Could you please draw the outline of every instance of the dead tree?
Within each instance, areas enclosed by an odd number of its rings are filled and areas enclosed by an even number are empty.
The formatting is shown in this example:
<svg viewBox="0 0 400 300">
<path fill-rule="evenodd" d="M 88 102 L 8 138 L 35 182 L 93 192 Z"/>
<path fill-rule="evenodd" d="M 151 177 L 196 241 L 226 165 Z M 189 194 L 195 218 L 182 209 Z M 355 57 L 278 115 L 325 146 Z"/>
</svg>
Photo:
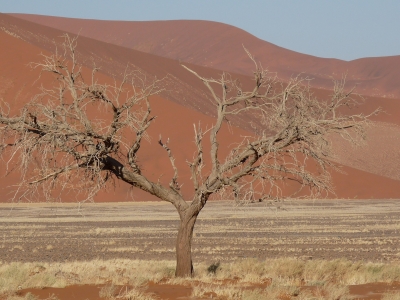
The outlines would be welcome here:
<svg viewBox="0 0 400 300">
<path fill-rule="evenodd" d="M 329 172 L 334 166 L 331 160 L 329 135 L 337 134 L 355 143 L 364 138 L 364 128 L 369 116 L 348 114 L 347 109 L 357 104 L 352 91 L 345 93 L 343 81 L 336 82 L 331 96 L 327 101 L 314 97 L 305 79 L 295 78 L 286 84 L 280 84 L 249 55 L 255 65 L 253 89 L 243 90 L 239 83 L 223 72 L 219 79 L 205 78 L 188 67 L 182 66 L 205 84 L 216 107 L 215 123 L 207 130 L 198 126 L 194 127 L 196 151 L 193 161 L 188 163 L 194 187 L 194 193 L 192 199 L 184 199 L 180 190 L 178 173 L 173 154 L 167 143 L 159 139 L 159 145 L 164 148 L 173 168 L 174 174 L 168 186 L 149 180 L 138 163 L 138 155 L 143 139 L 147 138 L 147 130 L 155 118 L 151 112 L 149 97 L 158 92 L 157 82 L 137 84 L 142 74 L 126 73 L 119 85 L 99 84 L 96 80 L 96 69 L 93 69 L 91 83 L 83 81 L 82 70 L 77 61 L 76 39 L 65 36 L 63 47 L 64 52 L 44 57 L 44 62 L 33 65 L 46 73 L 51 73 L 58 83 L 51 89 L 42 88 L 41 92 L 16 115 L 10 114 L 6 103 L 2 103 L 0 115 L 2 150 L 18 160 L 22 179 L 16 195 L 20 198 L 30 198 L 40 187 L 43 195 L 50 197 L 57 188 L 63 190 L 72 188 L 81 191 L 86 191 L 88 198 L 107 187 L 107 183 L 116 178 L 174 205 L 180 217 L 176 246 L 177 265 L 176 276 L 191 276 L 193 272 L 191 249 L 192 236 L 197 217 L 211 195 L 222 192 L 230 194 L 238 201 L 261 199 L 268 196 L 279 197 L 282 187 L 279 182 L 293 180 L 313 195 L 332 191 Z M 220 130 L 226 119 L 244 113 L 251 114 L 257 121 L 258 127 L 238 145 L 232 145 L 229 155 L 223 159 L 219 153 Z M 211 156 L 209 171 L 204 168 L 204 151 L 208 151 Z M 92 106 L 99 107 L 104 116 L 100 117 L 89 113 Z M 203 149 L 203 140 L 207 135 L 212 145 L 209 149 Z M 130 131 L 136 138 L 126 139 Z"/>
</svg>

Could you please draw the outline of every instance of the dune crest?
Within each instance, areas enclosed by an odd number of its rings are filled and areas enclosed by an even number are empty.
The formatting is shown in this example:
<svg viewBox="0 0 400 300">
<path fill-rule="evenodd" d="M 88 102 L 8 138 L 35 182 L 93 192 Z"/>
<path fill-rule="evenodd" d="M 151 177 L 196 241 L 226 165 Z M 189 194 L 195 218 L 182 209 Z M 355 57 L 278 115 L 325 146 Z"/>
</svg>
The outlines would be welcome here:
<svg viewBox="0 0 400 300">
<path fill-rule="evenodd" d="M 400 56 L 363 58 L 351 61 L 316 57 L 289 50 L 260 39 L 239 28 L 219 22 L 187 20 L 159 21 L 113 21 L 91 20 L 21 14 L 11 15 L 40 24 L 110 43 L 153 54 L 195 64 L 247 75 L 253 68 L 252 62 L 248 60 L 243 49 L 243 45 L 266 67 L 273 72 L 277 73 L 279 78 L 287 81 L 290 77 L 301 73 L 313 79 L 311 83 L 315 88 L 331 89 L 332 85 L 331 77 L 340 78 L 346 73 L 349 85 L 358 85 L 358 92 L 364 95 L 388 98 L 400 98 Z"/>
</svg>

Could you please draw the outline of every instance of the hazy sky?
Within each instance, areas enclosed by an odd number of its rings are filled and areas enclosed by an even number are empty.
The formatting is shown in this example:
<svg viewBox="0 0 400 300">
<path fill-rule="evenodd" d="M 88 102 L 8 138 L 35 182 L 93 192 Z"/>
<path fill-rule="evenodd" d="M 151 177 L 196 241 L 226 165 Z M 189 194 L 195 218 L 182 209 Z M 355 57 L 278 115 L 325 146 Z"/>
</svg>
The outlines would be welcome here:
<svg viewBox="0 0 400 300">
<path fill-rule="evenodd" d="M 140 0 L 0 0 L 0 12 L 14 12 L 82 18 L 117 20 L 156 20 L 191 19 L 212 20 L 233 25 L 243 29 L 260 38 L 285 48 L 300 52 L 322 57 L 332 57 L 346 60 L 350 60 L 362 57 L 400 55 L 400 0 L 246 0 Z"/>
</svg>

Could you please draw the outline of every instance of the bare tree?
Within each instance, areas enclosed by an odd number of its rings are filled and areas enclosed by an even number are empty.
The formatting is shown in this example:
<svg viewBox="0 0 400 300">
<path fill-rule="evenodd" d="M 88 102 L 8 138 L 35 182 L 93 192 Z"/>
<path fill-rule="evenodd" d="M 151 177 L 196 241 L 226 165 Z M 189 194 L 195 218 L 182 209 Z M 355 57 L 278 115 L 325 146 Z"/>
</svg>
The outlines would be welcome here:
<svg viewBox="0 0 400 300">
<path fill-rule="evenodd" d="M 308 194 L 315 195 L 332 191 L 329 171 L 335 167 L 330 159 L 331 155 L 329 135 L 336 134 L 355 143 L 364 139 L 364 128 L 369 116 L 348 114 L 347 109 L 357 104 L 352 91 L 345 92 L 344 81 L 336 82 L 332 95 L 328 100 L 321 100 L 314 97 L 305 79 L 295 78 L 285 85 L 279 83 L 249 55 L 255 64 L 254 85 L 250 91 L 242 90 L 240 83 L 224 73 L 217 79 L 205 78 L 187 67 L 182 66 L 205 84 L 216 107 L 215 123 L 208 130 L 194 125 L 196 151 L 193 161 L 188 163 L 194 187 L 194 193 L 191 199 L 184 199 L 180 189 L 178 173 L 173 154 L 167 143 L 159 138 L 159 145 L 164 148 L 174 171 L 169 187 L 148 179 L 138 163 L 138 155 L 143 139 L 147 138 L 147 130 L 155 118 L 151 113 L 149 97 L 158 92 L 157 82 L 147 83 L 142 79 L 140 88 L 141 74 L 126 72 L 121 83 L 112 85 L 100 84 L 96 81 L 96 68 L 92 71 L 91 83 L 84 82 L 81 68 L 77 61 L 76 39 L 65 36 L 64 53 L 44 56 L 44 62 L 34 65 L 46 73 L 51 73 L 59 84 L 50 89 L 42 88 L 42 92 L 23 108 L 19 114 L 11 116 L 6 103 L 2 104 L 0 114 L 2 149 L 14 157 L 19 158 L 22 180 L 16 196 L 30 198 L 39 188 L 50 198 L 55 191 L 74 188 L 81 192 L 86 191 L 89 198 L 115 178 L 119 179 L 174 205 L 180 217 L 180 223 L 176 244 L 177 265 L 176 276 L 191 276 L 193 272 L 191 245 L 194 226 L 199 213 L 213 194 L 219 193 L 230 194 L 238 201 L 252 200 L 281 195 L 282 181 L 293 180 L 299 183 L 300 189 L 306 190 Z M 226 120 L 244 113 L 251 114 L 258 121 L 253 134 L 245 137 L 241 143 L 232 145 L 228 156 L 222 160 L 219 151 L 220 128 L 226 126 Z M 205 171 L 203 151 L 209 151 L 211 158 L 209 171 Z M 101 108 L 102 117 L 90 113 L 92 105 Z M 211 143 L 210 149 L 203 149 L 203 138 L 208 135 Z M 131 131 L 136 138 L 127 138 Z"/>
</svg>

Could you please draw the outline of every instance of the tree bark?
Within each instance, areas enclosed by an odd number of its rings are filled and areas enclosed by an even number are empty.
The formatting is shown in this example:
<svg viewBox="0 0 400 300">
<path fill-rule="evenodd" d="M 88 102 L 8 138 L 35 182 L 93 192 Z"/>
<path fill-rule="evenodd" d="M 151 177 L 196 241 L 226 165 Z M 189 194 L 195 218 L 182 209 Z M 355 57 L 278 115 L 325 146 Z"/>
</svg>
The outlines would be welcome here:
<svg viewBox="0 0 400 300">
<path fill-rule="evenodd" d="M 192 277 L 194 273 L 194 269 L 193 269 L 191 249 L 192 239 L 194 226 L 197 219 L 197 214 L 193 216 L 183 217 L 181 220 L 178 232 L 177 238 L 176 249 L 177 263 L 175 275 L 178 277 Z"/>
</svg>

